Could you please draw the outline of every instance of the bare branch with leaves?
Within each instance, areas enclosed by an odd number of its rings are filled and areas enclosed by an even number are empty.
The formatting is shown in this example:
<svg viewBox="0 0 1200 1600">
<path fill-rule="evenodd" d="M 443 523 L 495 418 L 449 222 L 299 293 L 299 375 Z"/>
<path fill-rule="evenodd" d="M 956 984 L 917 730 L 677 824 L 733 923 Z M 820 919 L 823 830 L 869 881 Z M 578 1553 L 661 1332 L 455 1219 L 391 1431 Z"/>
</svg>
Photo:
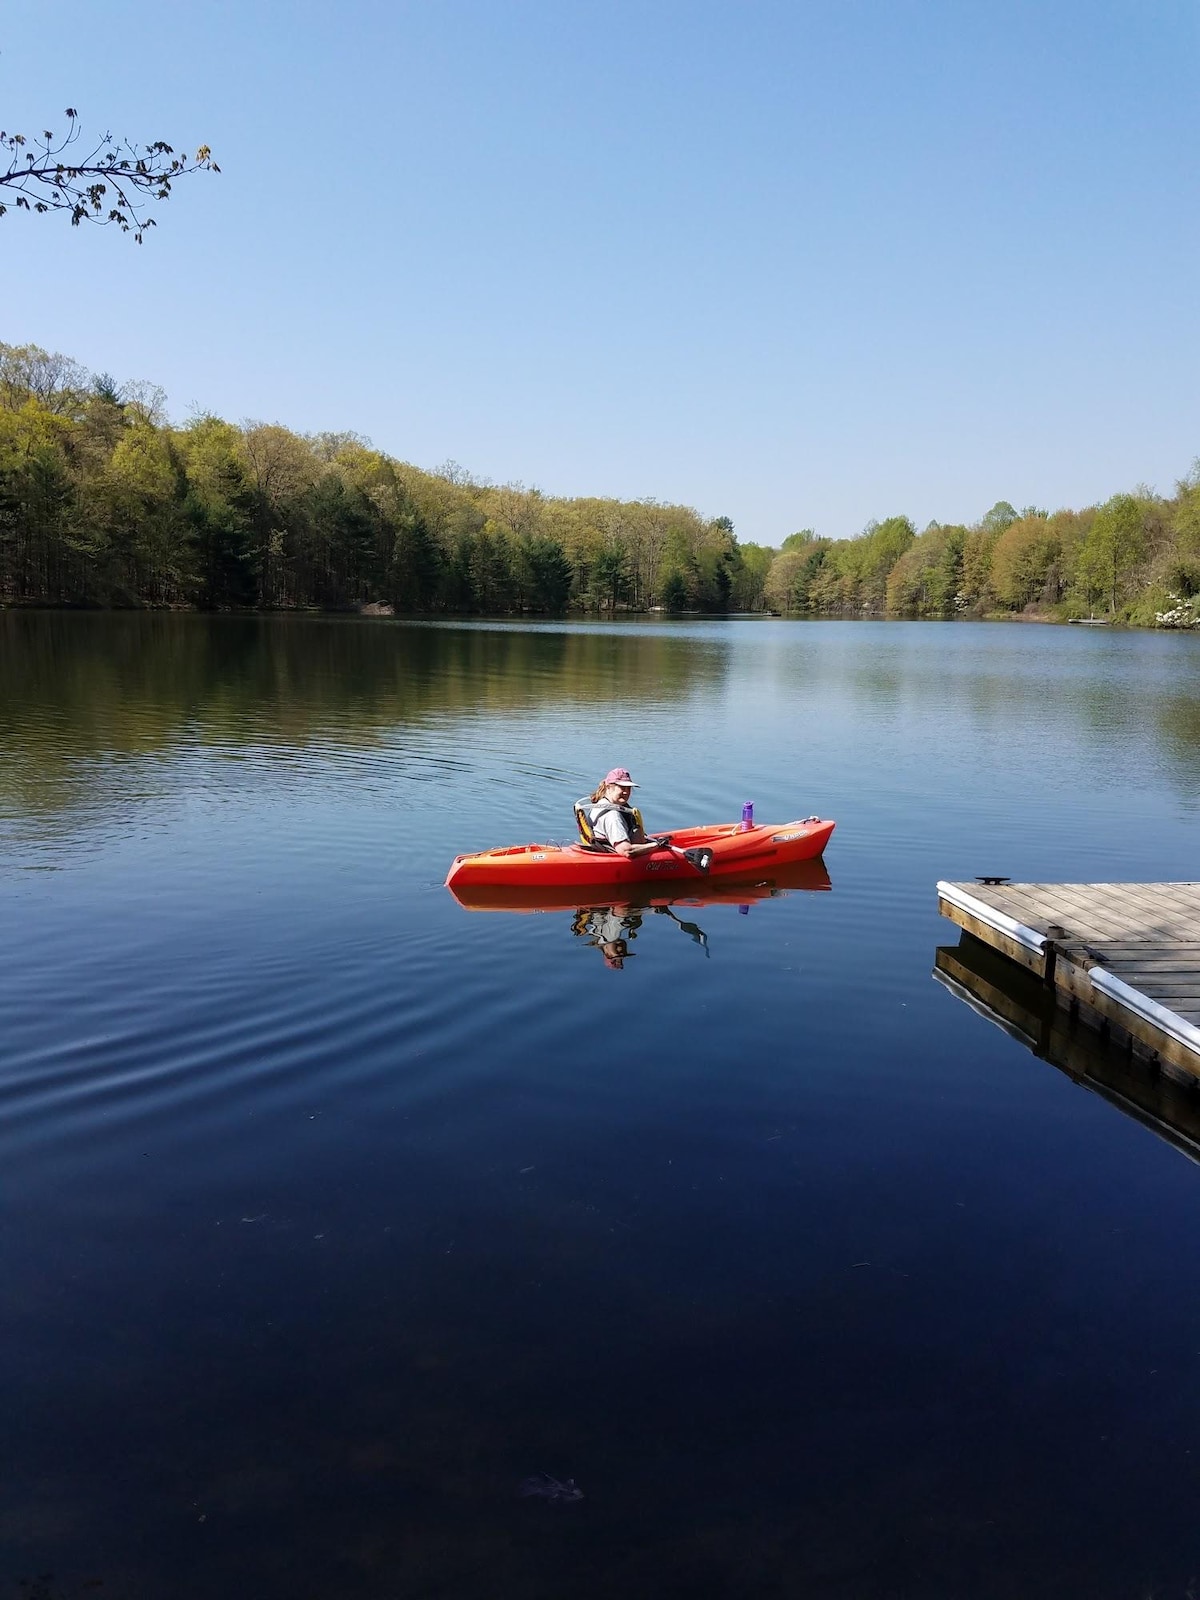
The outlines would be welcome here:
<svg viewBox="0 0 1200 1600">
<path fill-rule="evenodd" d="M 0 130 L 0 160 L 9 155 L 8 169 L 0 172 L 0 190 L 14 197 L 7 203 L 0 199 L 0 217 L 12 206 L 37 213 L 69 211 L 73 227 L 85 222 L 101 225 L 115 224 L 122 232 L 132 232 L 136 243 L 141 244 L 145 230 L 155 225 L 155 218 L 147 213 L 150 202 L 168 199 L 175 180 L 198 170 L 220 172 L 207 145 L 200 146 L 193 157 L 177 154 L 172 146 L 160 140 L 141 146 L 105 133 L 85 155 L 76 150 L 81 134 L 77 110 L 67 108 L 68 131 L 60 137 L 49 130 L 34 138 Z"/>
</svg>

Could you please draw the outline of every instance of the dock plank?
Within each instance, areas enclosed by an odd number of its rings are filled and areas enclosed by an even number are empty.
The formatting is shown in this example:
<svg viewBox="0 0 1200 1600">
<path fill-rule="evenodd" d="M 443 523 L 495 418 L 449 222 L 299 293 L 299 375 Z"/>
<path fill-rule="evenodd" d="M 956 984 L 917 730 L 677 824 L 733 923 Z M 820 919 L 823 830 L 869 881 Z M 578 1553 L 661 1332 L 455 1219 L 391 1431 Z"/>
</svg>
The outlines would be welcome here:
<svg viewBox="0 0 1200 1600">
<path fill-rule="evenodd" d="M 1200 952 L 1177 946 L 1165 940 L 1145 942 L 1137 948 L 1119 948 L 1106 941 L 1096 940 L 1087 942 L 1085 947 L 1097 962 L 1113 970 L 1117 967 L 1133 969 L 1143 967 L 1151 971 L 1155 966 L 1165 965 L 1200 970 Z"/>
<path fill-rule="evenodd" d="M 1084 939 L 1129 937 L 1142 932 L 1145 925 L 1144 918 L 1127 913 L 1122 914 L 1118 907 L 1103 896 L 1087 896 L 1077 885 L 1057 886 L 1054 892 L 1041 885 L 1030 901 L 1037 907 L 1038 914 L 1046 923 L 1055 923 L 1067 930 L 1068 935 Z"/>
<path fill-rule="evenodd" d="M 1148 935 L 1158 936 L 1166 930 L 1178 927 L 1191 915 L 1190 908 L 1180 907 L 1162 895 L 1147 896 L 1144 900 L 1123 895 L 1116 885 L 1102 893 L 1090 897 L 1082 888 L 1074 889 L 1063 899 L 1077 909 L 1077 914 L 1096 925 L 1102 924 L 1116 936 L 1144 937 Z"/>
<path fill-rule="evenodd" d="M 971 894 L 985 905 L 989 905 L 1036 931 L 1043 932 L 1044 928 L 1037 926 L 1041 920 L 1037 906 L 1032 896 L 1016 896 L 1008 894 L 1004 888 L 999 886 L 976 886 L 956 885 Z"/>
<path fill-rule="evenodd" d="M 1138 938 L 1118 938 L 1111 936 L 1094 936 L 1083 941 L 1089 944 L 1121 953 L 1126 950 L 1132 955 L 1158 949 L 1180 949 L 1186 951 L 1200 949 L 1200 941 L 1191 936 L 1173 937 L 1174 930 L 1169 929 L 1161 932 L 1148 931 Z"/>
</svg>

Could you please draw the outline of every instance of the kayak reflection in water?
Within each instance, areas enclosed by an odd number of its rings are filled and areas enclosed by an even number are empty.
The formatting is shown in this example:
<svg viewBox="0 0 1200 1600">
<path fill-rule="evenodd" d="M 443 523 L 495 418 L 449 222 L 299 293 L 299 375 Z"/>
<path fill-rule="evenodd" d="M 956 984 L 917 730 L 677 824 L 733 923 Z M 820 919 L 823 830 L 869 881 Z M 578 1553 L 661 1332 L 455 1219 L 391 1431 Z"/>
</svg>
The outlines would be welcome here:
<svg viewBox="0 0 1200 1600">
<path fill-rule="evenodd" d="M 646 916 L 666 917 L 709 958 L 711 954 L 707 932 L 684 914 L 696 908 L 712 908 L 718 917 L 731 908 L 741 917 L 749 914 L 753 905 L 796 892 L 827 891 L 833 887 L 822 859 L 812 859 L 774 867 L 769 876 L 748 881 L 697 879 L 684 886 L 668 883 L 591 886 L 590 894 L 596 898 L 619 893 L 625 897 L 614 902 L 580 906 L 580 885 L 543 886 L 451 884 L 451 892 L 462 907 L 473 912 L 512 914 L 570 913 L 572 936 L 599 950 L 608 969 L 621 970 L 634 953 L 629 946 L 643 929 Z"/>
</svg>

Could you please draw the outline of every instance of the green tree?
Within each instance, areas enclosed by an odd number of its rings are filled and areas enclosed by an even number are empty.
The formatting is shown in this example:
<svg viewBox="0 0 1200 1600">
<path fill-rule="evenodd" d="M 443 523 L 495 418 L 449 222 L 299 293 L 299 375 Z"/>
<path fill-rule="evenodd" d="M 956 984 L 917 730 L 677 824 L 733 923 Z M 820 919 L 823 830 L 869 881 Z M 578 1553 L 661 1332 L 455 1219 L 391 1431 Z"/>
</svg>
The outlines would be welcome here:
<svg viewBox="0 0 1200 1600">
<path fill-rule="evenodd" d="M 999 501 L 994 504 L 981 520 L 979 526 L 984 533 L 997 535 L 1018 519 L 1018 513 L 1008 501 Z"/>
<path fill-rule="evenodd" d="M 737 565 L 733 573 L 733 589 L 730 601 L 734 609 L 740 611 L 756 611 L 762 609 L 764 602 L 763 596 L 767 577 L 776 554 L 775 550 L 751 543 L 737 545 Z"/>
<path fill-rule="evenodd" d="M 294 552 L 297 563 L 303 562 L 303 569 L 297 572 L 296 592 L 303 595 L 308 603 L 339 608 L 372 598 L 381 586 L 376 572 L 377 526 L 380 520 L 379 510 L 359 485 L 338 471 L 325 471 L 309 492 L 304 523 L 308 535 L 303 547 Z"/>
<path fill-rule="evenodd" d="M 266 608 L 295 605 L 301 601 L 294 580 L 295 539 L 305 499 L 320 474 L 320 466 L 305 440 L 278 424 L 251 423 L 241 431 L 241 445 L 246 481 L 252 492 L 255 563 L 258 605 Z"/>
<path fill-rule="evenodd" d="M 783 613 L 804 608 L 796 602 L 795 583 L 796 576 L 807 560 L 803 551 L 784 549 L 773 561 L 764 586 L 764 600 L 771 611 Z"/>
<path fill-rule="evenodd" d="M 471 584 L 474 592 L 476 609 L 486 614 L 498 614 L 509 610 L 514 600 L 514 587 L 507 538 L 501 533 L 493 533 L 485 526 L 475 538 L 471 555 Z"/>
<path fill-rule="evenodd" d="M 817 536 L 812 529 L 803 529 L 786 537 L 783 542 L 780 553 L 806 548 L 817 542 Z"/>
<path fill-rule="evenodd" d="M 527 572 L 527 604 L 535 611 L 558 614 L 566 610 L 574 571 L 561 545 L 555 540 L 536 536 L 526 542 L 520 552 Z"/>
<path fill-rule="evenodd" d="M 253 538 L 253 498 L 245 477 L 239 430 L 212 415 L 197 418 L 175 438 L 186 479 L 183 513 L 192 549 L 190 563 L 196 579 L 195 600 L 205 609 L 253 606 L 256 593 Z"/>
<path fill-rule="evenodd" d="M 810 597 L 827 591 L 835 600 L 836 608 L 882 613 L 886 607 L 887 581 L 893 567 L 915 540 L 915 528 L 906 516 L 893 516 L 880 523 L 870 523 L 859 538 L 835 543 L 810 586 Z"/>
<path fill-rule="evenodd" d="M 599 593 L 603 596 L 611 614 L 615 614 L 617 604 L 629 594 L 630 578 L 626 552 L 622 547 L 615 545 L 600 553 L 593 564 L 592 575 Z"/>
<path fill-rule="evenodd" d="M 1200 459 L 1190 473 L 1177 483 L 1177 496 L 1171 514 L 1171 530 L 1173 549 L 1172 589 L 1186 597 L 1200 592 Z"/>
<path fill-rule="evenodd" d="M 410 505 L 397 519 L 393 554 L 388 580 L 391 602 L 399 613 L 420 613 L 429 609 L 437 591 L 440 575 L 439 551 L 419 510 Z"/>
<path fill-rule="evenodd" d="M 890 613 L 918 616 L 941 616 L 952 612 L 961 581 L 962 558 L 965 530 L 960 527 L 931 524 L 900 557 L 890 572 L 887 583 L 887 608 Z"/>
<path fill-rule="evenodd" d="M 1108 601 L 1110 614 L 1115 614 L 1131 573 L 1144 556 L 1146 543 L 1143 505 L 1133 495 L 1117 494 L 1100 508 L 1079 552 L 1076 569 L 1077 581 L 1090 607 L 1095 595 L 1104 595 Z"/>
<path fill-rule="evenodd" d="M 688 592 L 687 585 L 682 575 L 677 571 L 672 571 L 667 577 L 663 584 L 661 597 L 664 608 L 671 614 L 679 614 L 687 608 L 688 600 Z"/>
<path fill-rule="evenodd" d="M 91 391 L 91 381 L 86 370 L 71 358 L 58 353 L 51 353 L 34 344 L 15 346 L 0 343 L 0 406 L 10 411 L 18 411 L 31 401 L 54 416 L 79 417 Z"/>
<path fill-rule="evenodd" d="M 74 538 L 89 557 L 96 593 L 108 603 L 167 605 L 190 596 L 190 572 L 183 558 L 186 547 L 180 476 L 162 431 L 141 423 L 124 429 L 102 470 L 84 476 L 77 487 Z"/>
<path fill-rule="evenodd" d="M 992 550 L 990 575 L 993 592 L 1003 605 L 1018 611 L 1038 598 L 1056 599 L 1058 595 L 1046 593 L 1061 552 L 1061 542 L 1056 530 L 1042 517 L 1035 514 L 1023 517 L 1009 524 L 998 536 Z"/>
<path fill-rule="evenodd" d="M 69 468 L 67 449 L 71 423 L 31 400 L 15 411 L 0 410 L 0 587 L 11 600 L 69 602 L 93 597 L 87 553 L 73 535 L 71 521 L 75 509 L 76 483 Z"/>
<path fill-rule="evenodd" d="M 968 530 L 964 539 L 962 557 L 962 582 L 955 608 L 961 610 L 973 607 L 977 610 L 985 610 L 995 599 L 991 583 L 991 566 L 993 549 L 1002 531 L 1001 527 L 985 528 L 981 526 Z"/>
</svg>

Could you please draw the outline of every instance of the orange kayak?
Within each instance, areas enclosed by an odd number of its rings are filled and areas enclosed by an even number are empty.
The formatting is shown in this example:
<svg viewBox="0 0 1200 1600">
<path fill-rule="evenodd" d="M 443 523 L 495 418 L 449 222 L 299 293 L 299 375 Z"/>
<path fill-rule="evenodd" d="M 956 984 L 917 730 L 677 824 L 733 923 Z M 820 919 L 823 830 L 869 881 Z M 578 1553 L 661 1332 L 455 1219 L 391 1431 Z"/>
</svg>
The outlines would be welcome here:
<svg viewBox="0 0 1200 1600">
<path fill-rule="evenodd" d="M 742 878 L 731 876 L 636 883 L 622 887 L 619 895 L 608 893 L 604 885 L 595 886 L 601 893 L 591 893 L 586 885 L 486 884 L 453 883 L 450 890 L 463 908 L 477 912 L 534 913 L 587 909 L 599 904 L 613 904 L 632 909 L 678 906 L 694 909 L 717 905 L 747 905 L 797 892 L 824 892 L 833 887 L 823 859 L 819 858 L 770 866 L 757 875 L 753 872 Z"/>
<path fill-rule="evenodd" d="M 667 881 L 697 883 L 722 878 L 766 878 L 777 868 L 819 857 L 835 827 L 834 821 L 811 818 L 784 824 L 754 826 L 745 830 L 737 823 L 669 830 L 672 846 L 632 860 L 615 853 L 590 849 L 580 844 L 563 845 L 533 843 L 456 856 L 445 881 L 453 892 L 474 888 L 525 889 L 559 887 L 614 890 Z M 706 871 L 683 854 L 685 850 L 706 860 Z"/>
</svg>

